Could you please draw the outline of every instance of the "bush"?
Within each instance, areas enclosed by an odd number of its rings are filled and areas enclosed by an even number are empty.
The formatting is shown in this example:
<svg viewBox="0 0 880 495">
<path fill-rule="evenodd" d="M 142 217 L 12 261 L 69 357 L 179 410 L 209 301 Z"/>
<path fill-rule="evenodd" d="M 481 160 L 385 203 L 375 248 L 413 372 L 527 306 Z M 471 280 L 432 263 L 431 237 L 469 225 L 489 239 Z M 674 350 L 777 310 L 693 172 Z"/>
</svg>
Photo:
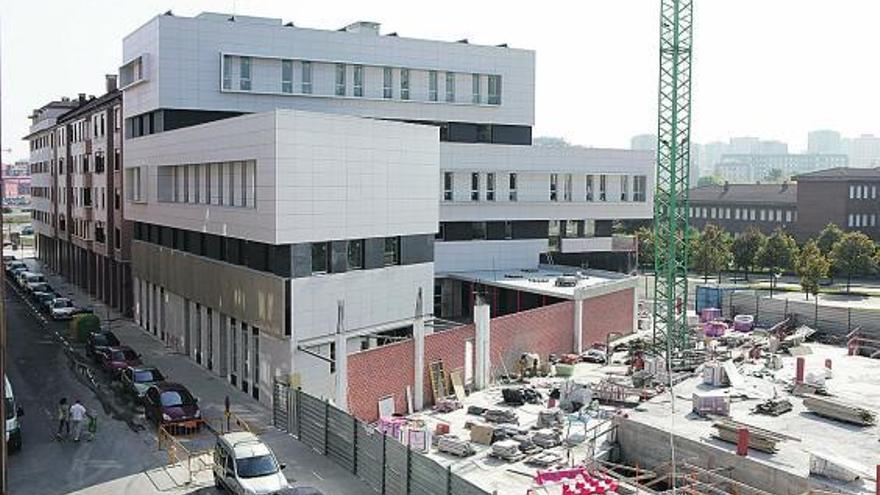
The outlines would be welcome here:
<svg viewBox="0 0 880 495">
<path fill-rule="evenodd" d="M 70 330 L 73 337 L 80 343 L 85 343 L 90 333 L 100 331 L 101 323 L 99 318 L 93 314 L 81 314 L 75 316 L 71 321 L 70 326 Z"/>
</svg>

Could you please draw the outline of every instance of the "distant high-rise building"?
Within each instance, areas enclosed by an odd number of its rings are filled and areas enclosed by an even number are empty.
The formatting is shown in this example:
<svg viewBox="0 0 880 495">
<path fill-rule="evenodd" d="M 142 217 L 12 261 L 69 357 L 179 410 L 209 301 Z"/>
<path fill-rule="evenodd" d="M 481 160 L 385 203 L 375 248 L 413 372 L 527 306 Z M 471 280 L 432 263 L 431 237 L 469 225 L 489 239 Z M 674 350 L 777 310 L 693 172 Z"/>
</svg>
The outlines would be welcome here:
<svg viewBox="0 0 880 495">
<path fill-rule="evenodd" d="M 839 132 L 831 130 L 817 130 L 808 133 L 808 153 L 813 154 L 838 154 L 842 152 L 841 136 Z"/>
<path fill-rule="evenodd" d="M 656 151 L 657 147 L 657 134 L 642 134 L 631 137 L 631 150 L 652 151 Z"/>
<path fill-rule="evenodd" d="M 880 166 L 880 138 L 871 134 L 864 134 L 859 137 L 846 140 L 845 152 L 849 157 L 850 166 L 855 167 L 867 168 Z"/>
<path fill-rule="evenodd" d="M 700 172 L 701 176 L 710 176 L 716 174 L 716 165 L 720 162 L 722 155 L 726 152 L 727 144 L 719 141 L 714 141 L 701 146 L 701 168 Z"/>
<path fill-rule="evenodd" d="M 795 175 L 836 167 L 846 167 L 848 163 L 847 156 L 842 154 L 834 155 L 802 154 L 724 154 L 720 162 L 717 166 L 718 175 L 723 179 L 732 183 L 782 182 Z"/>
</svg>

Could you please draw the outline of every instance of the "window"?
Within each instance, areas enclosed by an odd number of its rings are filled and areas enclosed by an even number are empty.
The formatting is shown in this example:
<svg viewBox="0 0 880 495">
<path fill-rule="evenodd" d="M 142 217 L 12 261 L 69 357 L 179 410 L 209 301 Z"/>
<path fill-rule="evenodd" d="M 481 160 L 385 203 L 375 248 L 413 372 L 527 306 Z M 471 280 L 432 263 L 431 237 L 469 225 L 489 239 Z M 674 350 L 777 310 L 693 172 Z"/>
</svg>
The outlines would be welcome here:
<svg viewBox="0 0 880 495">
<path fill-rule="evenodd" d="M 239 85 L 241 90 L 250 91 L 251 89 L 251 57 L 240 57 L 240 64 Z"/>
<path fill-rule="evenodd" d="M 353 95 L 356 97 L 363 97 L 364 81 L 364 67 L 361 65 L 355 65 L 353 69 L 354 69 L 353 78 L 354 78 L 353 87 Z"/>
<path fill-rule="evenodd" d="M 393 72 L 391 67 L 384 67 L 383 72 L 383 98 L 389 99 L 393 98 Z"/>
<path fill-rule="evenodd" d="M 282 60 L 282 93 L 293 93 L 293 60 Z"/>
<path fill-rule="evenodd" d="M 452 72 L 447 72 L 445 76 L 445 80 L 446 102 L 455 102 L 455 74 Z"/>
<path fill-rule="evenodd" d="M 400 237 L 386 237 L 384 244 L 384 253 L 383 260 L 384 266 L 399 265 L 400 263 Z"/>
<path fill-rule="evenodd" d="M 481 103 L 480 84 L 480 74 L 472 74 L 472 103 L 477 104 Z"/>
<path fill-rule="evenodd" d="M 301 92 L 304 94 L 312 94 L 312 66 L 310 61 L 301 61 Z"/>
<path fill-rule="evenodd" d="M 629 200 L 629 177 L 623 174 L 620 178 L 620 201 L 625 202 Z"/>
<path fill-rule="evenodd" d="M 595 201 L 594 200 L 593 186 L 594 180 L 594 175 L 586 175 L 586 193 L 585 200 L 589 202 Z"/>
<path fill-rule="evenodd" d="M 476 172 L 471 174 L 471 201 L 480 201 L 480 174 Z"/>
<path fill-rule="evenodd" d="M 717 209 L 716 207 L 712 207 L 710 211 L 710 217 L 711 219 L 715 219 L 717 216 Z"/>
<path fill-rule="evenodd" d="M 471 240 L 483 240 L 487 239 L 487 227 L 486 222 L 471 222 Z"/>
<path fill-rule="evenodd" d="M 500 105 L 501 101 L 502 89 L 502 79 L 500 75 L 488 75 L 488 104 L 493 105 Z"/>
<path fill-rule="evenodd" d="M 400 98 L 403 100 L 410 100 L 410 74 L 409 69 L 401 68 L 400 71 Z"/>
<path fill-rule="evenodd" d="M 575 238 L 579 237 L 581 221 L 575 220 L 569 220 L 565 222 L 565 238 Z"/>
<path fill-rule="evenodd" d="M 364 268 L 364 240 L 349 240 L 347 244 L 347 252 L 348 270 L 359 270 Z"/>
<path fill-rule="evenodd" d="M 789 223 L 792 221 L 792 212 L 791 210 L 787 210 L 785 213 L 785 220 L 788 224 Z"/>
<path fill-rule="evenodd" d="M 223 89 L 229 90 L 232 89 L 232 57 L 228 55 L 223 55 Z"/>
<path fill-rule="evenodd" d="M 127 199 L 134 202 L 141 202 L 145 200 L 144 187 L 142 180 L 142 167 L 135 167 L 126 170 L 127 176 L 127 183 L 128 187 L 127 192 Z"/>
<path fill-rule="evenodd" d="M 549 191 L 550 201 L 558 201 L 558 174 L 550 174 Z"/>
<path fill-rule="evenodd" d="M 486 173 L 486 189 L 487 187 L 486 197 L 487 201 L 495 201 L 495 173 Z"/>
<path fill-rule="evenodd" d="M 642 176 L 633 176 L 633 202 L 646 202 L 646 191 L 647 189 L 646 176 L 640 175 Z"/>
<path fill-rule="evenodd" d="M 766 219 L 766 210 L 762 209 L 760 211 L 760 219 L 761 221 L 765 221 Z"/>
<path fill-rule="evenodd" d="M 201 203 L 201 167 L 200 165 L 196 165 L 193 167 L 194 171 L 194 203 L 198 204 Z"/>
<path fill-rule="evenodd" d="M 444 201 L 453 201 L 453 191 L 454 177 L 453 172 L 444 172 Z"/>
<path fill-rule="evenodd" d="M 572 174 L 566 174 L 564 180 L 564 187 L 563 191 L 564 197 L 564 201 L 572 201 L 572 195 L 573 181 Z"/>
<path fill-rule="evenodd" d="M 871 186 L 871 199 L 877 199 L 877 187 L 875 186 Z"/>
<path fill-rule="evenodd" d="M 517 201 L 517 173 L 509 173 L 509 201 L 513 202 Z"/>
<path fill-rule="evenodd" d="M 750 220 L 752 221 L 756 220 L 756 209 L 750 209 L 749 212 Z"/>
<path fill-rule="evenodd" d="M 599 176 L 599 201 L 603 201 L 603 202 L 607 200 L 607 176 L 603 174 Z"/>
<path fill-rule="evenodd" d="M 775 215 L 775 219 L 777 222 L 781 222 L 782 220 L 782 210 L 776 210 Z"/>
<path fill-rule="evenodd" d="M 312 273 L 314 274 L 327 273 L 329 269 L 329 243 L 325 242 L 317 242 L 311 244 L 312 268 Z"/>
<path fill-rule="evenodd" d="M 335 96 L 346 96 L 346 64 L 337 63 L 335 66 Z"/>
<path fill-rule="evenodd" d="M 438 101 L 438 78 L 437 71 L 429 71 L 429 82 L 428 97 L 429 101 Z"/>
</svg>

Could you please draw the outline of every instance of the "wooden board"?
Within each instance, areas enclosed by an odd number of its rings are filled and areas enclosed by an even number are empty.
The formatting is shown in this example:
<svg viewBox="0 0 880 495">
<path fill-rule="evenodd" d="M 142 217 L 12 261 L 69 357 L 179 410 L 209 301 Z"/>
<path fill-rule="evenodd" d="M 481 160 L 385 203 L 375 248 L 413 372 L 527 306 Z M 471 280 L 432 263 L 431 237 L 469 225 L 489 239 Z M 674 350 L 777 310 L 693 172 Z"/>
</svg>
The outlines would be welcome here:
<svg viewBox="0 0 880 495">
<path fill-rule="evenodd" d="M 447 389 L 445 372 L 442 360 L 438 360 L 431 363 L 429 368 L 430 372 L 430 378 L 432 386 L 432 390 L 435 404 L 439 402 L 439 400 L 449 395 Z"/>
<path fill-rule="evenodd" d="M 464 402 L 466 396 L 462 378 L 462 370 L 455 370 L 450 373 L 450 378 L 452 385 L 453 390 L 456 397 L 459 402 Z"/>
<path fill-rule="evenodd" d="M 378 402 L 379 416 L 380 418 L 387 417 L 391 417 L 395 412 L 395 401 L 393 395 L 389 395 L 380 399 Z"/>
</svg>

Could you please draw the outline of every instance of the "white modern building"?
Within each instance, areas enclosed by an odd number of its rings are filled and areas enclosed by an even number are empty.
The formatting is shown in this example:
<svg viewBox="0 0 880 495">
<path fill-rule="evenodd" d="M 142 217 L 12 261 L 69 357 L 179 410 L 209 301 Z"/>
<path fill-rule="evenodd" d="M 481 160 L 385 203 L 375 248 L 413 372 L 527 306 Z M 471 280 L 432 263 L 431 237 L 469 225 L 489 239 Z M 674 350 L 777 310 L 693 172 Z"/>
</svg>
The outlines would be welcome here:
<svg viewBox="0 0 880 495">
<path fill-rule="evenodd" d="M 416 301 L 421 296 L 426 312 L 444 315 L 444 297 L 458 297 L 450 273 L 537 267 L 540 261 L 560 261 L 577 266 L 611 264 L 627 258 L 634 247 L 631 239 L 612 235 L 614 223 L 651 218 L 654 156 L 649 152 L 531 146 L 534 121 L 535 53 L 510 47 L 415 39 L 381 33 L 377 23 L 357 22 L 337 31 L 301 28 L 281 20 L 207 13 L 195 17 L 157 16 L 125 38 L 119 79 L 124 98 L 126 217 L 136 222 L 132 249 L 136 316 L 143 326 L 261 400 L 268 402 L 273 378 L 284 378 L 317 395 L 343 397 L 345 373 L 336 369 L 341 343 L 350 351 L 374 345 L 377 337 L 411 333 L 419 320 Z"/>
</svg>

